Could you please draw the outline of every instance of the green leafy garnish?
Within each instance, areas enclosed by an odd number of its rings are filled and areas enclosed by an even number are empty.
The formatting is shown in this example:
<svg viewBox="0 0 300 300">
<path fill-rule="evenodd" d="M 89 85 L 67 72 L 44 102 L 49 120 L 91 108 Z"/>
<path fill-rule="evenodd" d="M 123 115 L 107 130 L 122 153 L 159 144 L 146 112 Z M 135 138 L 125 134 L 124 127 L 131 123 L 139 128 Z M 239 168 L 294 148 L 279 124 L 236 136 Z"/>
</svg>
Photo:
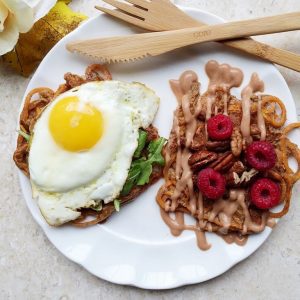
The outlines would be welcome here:
<svg viewBox="0 0 300 300">
<path fill-rule="evenodd" d="M 128 195 L 131 190 L 138 179 L 140 174 L 140 166 L 137 164 L 136 166 L 133 162 L 130 168 L 127 179 L 125 183 L 121 192 L 121 195 L 124 196 Z"/>
<path fill-rule="evenodd" d="M 25 132 L 21 130 L 18 130 L 19 135 L 20 135 L 25 138 L 26 141 L 29 142 L 30 142 L 30 140 L 31 136 Z"/>
<path fill-rule="evenodd" d="M 144 148 L 146 144 L 147 139 L 147 135 L 148 135 L 146 131 L 140 129 L 139 131 L 138 144 L 137 148 L 134 153 L 133 157 L 135 158 L 139 158 L 141 155 L 141 153 Z"/>
<path fill-rule="evenodd" d="M 102 202 L 101 201 L 96 204 L 90 207 L 92 209 L 98 212 L 102 210 Z"/>
<path fill-rule="evenodd" d="M 149 182 L 149 179 L 152 172 L 152 163 L 148 161 L 147 163 L 142 164 L 141 169 L 141 170 L 137 183 L 137 185 L 143 185 Z"/>
<path fill-rule="evenodd" d="M 153 163 L 155 162 L 163 166 L 165 161 L 161 153 L 162 151 L 162 149 L 166 141 L 166 139 L 162 137 L 158 139 L 151 141 L 148 146 L 148 152 L 149 152 L 148 156 L 148 160 L 149 160 Z"/>
<path fill-rule="evenodd" d="M 120 210 L 120 202 L 121 204 L 120 200 L 116 199 L 114 201 L 114 206 L 116 211 L 119 212 Z"/>
<path fill-rule="evenodd" d="M 152 168 L 155 163 L 164 166 L 164 159 L 161 153 L 164 145 L 167 139 L 161 137 L 157 139 L 150 142 L 147 148 L 148 153 L 147 157 L 142 157 L 138 159 L 133 161 L 130 168 L 127 179 L 120 195 L 124 196 L 128 195 L 132 188 L 136 185 L 143 185 L 149 182 L 150 176 L 152 173 Z"/>
</svg>

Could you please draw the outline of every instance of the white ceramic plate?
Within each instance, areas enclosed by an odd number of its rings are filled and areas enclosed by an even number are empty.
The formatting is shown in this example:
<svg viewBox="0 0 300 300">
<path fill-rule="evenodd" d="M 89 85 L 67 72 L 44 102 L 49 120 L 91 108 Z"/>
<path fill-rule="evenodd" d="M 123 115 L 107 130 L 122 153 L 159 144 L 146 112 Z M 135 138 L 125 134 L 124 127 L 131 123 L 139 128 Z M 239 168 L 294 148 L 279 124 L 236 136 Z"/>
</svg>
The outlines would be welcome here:
<svg viewBox="0 0 300 300">
<path fill-rule="evenodd" d="M 56 228 L 48 226 L 42 217 L 36 204 L 32 198 L 29 182 L 20 171 L 21 186 L 28 206 L 34 218 L 42 228 L 49 239 L 66 257 L 81 265 L 96 276 L 115 283 L 132 285 L 150 289 L 165 289 L 205 281 L 221 274 L 254 252 L 269 236 L 271 229 L 267 227 L 263 233 L 250 237 L 245 247 L 227 244 L 215 234 L 207 234 L 208 240 L 213 246 L 209 251 L 201 251 L 197 248 L 194 233 L 185 231 L 180 237 L 173 237 L 161 219 L 158 206 L 155 201 L 155 195 L 162 182 L 157 183 L 133 202 L 121 208 L 120 212 L 113 215 L 105 224 L 83 229 L 67 226 Z M 198 72 L 203 92 L 207 85 L 207 78 L 204 71 L 204 64 L 212 58 L 222 63 L 228 63 L 243 70 L 245 75 L 244 83 L 247 83 L 252 72 L 258 72 L 260 77 L 264 80 L 267 93 L 273 94 L 284 100 L 290 121 L 296 121 L 296 110 L 290 91 L 282 76 L 273 65 L 226 48 L 218 44 L 212 43 L 182 50 L 165 55 L 129 64 L 118 64 L 110 67 L 113 77 L 118 80 L 143 82 L 156 91 L 161 98 L 161 105 L 155 121 L 161 135 L 167 137 L 172 123 L 172 113 L 176 105 L 176 101 L 169 88 L 168 80 L 179 76 L 185 70 L 192 69 Z M 62 40 L 53 48 L 40 65 L 27 88 L 26 94 L 33 88 L 41 86 L 56 88 L 63 80 L 64 73 L 69 72 L 83 74 L 86 67 L 90 62 L 88 60 L 69 53 L 64 49 L 67 42 L 77 39 L 126 34 L 137 31 L 102 14 L 96 18 L 88 21 Z M 194 9 L 184 9 L 190 16 L 210 24 L 223 22 L 219 17 Z M 234 94 L 239 95 L 241 89 L 235 89 Z"/>
</svg>

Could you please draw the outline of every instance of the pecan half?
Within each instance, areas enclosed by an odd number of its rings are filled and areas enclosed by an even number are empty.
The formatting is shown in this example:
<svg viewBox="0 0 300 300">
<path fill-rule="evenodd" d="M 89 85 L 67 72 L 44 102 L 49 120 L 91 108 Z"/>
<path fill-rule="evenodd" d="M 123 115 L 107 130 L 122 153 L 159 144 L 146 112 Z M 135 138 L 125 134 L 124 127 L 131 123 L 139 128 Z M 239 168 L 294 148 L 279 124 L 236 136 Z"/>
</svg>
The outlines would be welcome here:
<svg viewBox="0 0 300 300">
<path fill-rule="evenodd" d="M 189 156 L 188 162 L 191 167 L 191 168 L 193 171 L 197 171 L 206 165 L 214 161 L 218 158 L 218 155 L 216 153 L 204 150 L 193 153 L 190 157 Z"/>
<path fill-rule="evenodd" d="M 230 149 L 230 140 L 226 140 L 222 141 L 207 141 L 206 146 L 207 149 L 216 152 L 222 152 Z"/>
<path fill-rule="evenodd" d="M 232 187 L 237 187 L 240 185 L 236 185 L 235 180 L 234 174 L 235 173 L 232 172 L 228 173 L 224 175 L 225 177 L 226 185 Z"/>
<path fill-rule="evenodd" d="M 232 134 L 231 139 L 231 149 L 234 156 L 238 156 L 240 155 L 243 148 L 243 141 L 242 136 L 240 130 L 236 127 L 235 127 Z"/>
<path fill-rule="evenodd" d="M 216 171 L 220 171 L 224 172 L 232 167 L 234 163 L 234 157 L 232 153 L 228 151 L 223 154 L 220 154 L 217 160 L 208 166 L 212 168 Z"/>
<path fill-rule="evenodd" d="M 265 175 L 267 176 L 265 177 L 270 177 L 272 179 L 276 181 L 280 181 L 279 182 L 282 180 L 282 176 L 277 171 L 273 170 L 268 170 Z"/>
<path fill-rule="evenodd" d="M 229 172 L 234 172 L 238 174 L 239 175 L 243 173 L 246 169 L 244 165 L 241 161 L 236 161 L 230 169 Z"/>
<path fill-rule="evenodd" d="M 244 165 L 241 161 L 236 161 L 229 170 L 224 176 L 225 176 L 226 183 L 228 186 L 232 186 L 237 187 L 240 185 L 235 183 L 235 174 L 240 175 L 246 170 L 246 169 Z"/>
</svg>

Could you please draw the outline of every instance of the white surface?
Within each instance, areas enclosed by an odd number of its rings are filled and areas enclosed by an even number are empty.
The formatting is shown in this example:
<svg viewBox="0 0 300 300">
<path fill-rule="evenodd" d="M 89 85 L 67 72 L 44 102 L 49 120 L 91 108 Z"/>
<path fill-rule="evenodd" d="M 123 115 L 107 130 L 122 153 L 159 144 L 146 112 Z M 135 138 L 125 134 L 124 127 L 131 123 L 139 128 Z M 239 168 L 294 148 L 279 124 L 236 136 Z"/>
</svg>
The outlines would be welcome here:
<svg viewBox="0 0 300 300">
<path fill-rule="evenodd" d="M 162 183 L 157 184 L 132 203 L 121 208 L 121 212 L 108 220 L 105 224 L 87 228 L 83 230 L 69 226 L 61 228 L 53 228 L 47 225 L 36 206 L 36 202 L 32 200 L 30 186 L 26 177 L 21 173 L 21 184 L 28 207 L 36 220 L 41 226 L 50 240 L 64 255 L 78 263 L 97 276 L 115 283 L 128 284 L 150 289 L 161 289 L 172 288 L 186 284 L 201 282 L 212 278 L 220 274 L 255 251 L 266 239 L 271 230 L 267 227 L 264 232 L 250 237 L 246 245 L 242 247 L 227 244 L 220 238 L 214 234 L 207 234 L 212 247 L 209 251 L 200 251 L 196 245 L 195 235 L 191 232 L 186 232 L 177 238 L 173 237 L 161 219 L 155 199 L 158 187 Z M 208 82 L 204 69 L 205 64 L 210 58 L 240 68 L 244 71 L 244 86 L 248 83 L 252 73 L 256 71 L 265 83 L 265 92 L 275 95 L 284 100 L 288 113 L 288 120 L 295 122 L 296 118 L 294 102 L 287 86 L 281 75 L 273 65 L 228 50 L 223 46 L 213 43 L 190 48 L 186 48 L 167 55 L 151 58 L 131 64 L 117 64 L 110 67 L 114 79 L 128 81 L 140 81 L 156 91 L 161 100 L 160 108 L 154 123 L 158 128 L 161 135 L 168 136 L 172 122 L 176 101 L 169 87 L 168 80 L 173 78 L 177 79 L 184 70 L 193 69 L 198 73 L 202 86 L 201 91 L 205 90 Z M 102 15 L 87 22 L 57 44 L 46 57 L 39 67 L 28 86 L 25 94 L 35 87 L 44 86 L 56 88 L 67 71 L 79 74 L 83 73 L 88 63 L 87 59 L 67 52 L 65 48 L 66 43 L 76 39 L 125 34 L 133 31 Z M 215 23 L 219 21 L 215 16 L 188 8 L 187 13 L 206 23 Z M 110 28 L 104 32 L 94 32 L 93 28 Z M 232 89 L 235 95 L 240 96 L 241 89 Z M 46 72 L 49 76 L 45 78 Z"/>
<path fill-rule="evenodd" d="M 219 277 L 204 283 L 166 291 L 153 292 L 126 286 L 115 285 L 97 278 L 67 259 L 56 250 L 30 215 L 20 191 L 16 168 L 11 158 L 15 145 L 15 131 L 20 103 L 29 79 L 21 77 L 8 68 L 0 64 L 0 155 L 1 159 L 0 178 L 1 203 L 0 208 L 0 299 L 87 299 L 164 299 L 252 299 L 299 299 L 300 295 L 300 242 L 299 238 L 300 224 L 300 211 L 298 198 L 299 186 L 295 188 L 293 200 L 289 214 L 283 218 L 267 241 L 259 250 L 246 260 Z M 182 4 L 200 8 L 216 14 L 230 20 L 235 20 L 300 10 L 300 2 L 296 0 L 277 1 L 269 0 L 222 0 L 181 0 Z M 300 33 L 294 32 L 258 38 L 276 46 L 300 53 L 299 41 Z M 297 105 L 300 97 L 299 81 L 300 77 L 298 73 L 279 67 L 292 92 Z M 95 4 L 99 4 L 101 0 L 73 0 L 72 7 L 91 16 L 99 14 L 93 8 Z"/>
</svg>

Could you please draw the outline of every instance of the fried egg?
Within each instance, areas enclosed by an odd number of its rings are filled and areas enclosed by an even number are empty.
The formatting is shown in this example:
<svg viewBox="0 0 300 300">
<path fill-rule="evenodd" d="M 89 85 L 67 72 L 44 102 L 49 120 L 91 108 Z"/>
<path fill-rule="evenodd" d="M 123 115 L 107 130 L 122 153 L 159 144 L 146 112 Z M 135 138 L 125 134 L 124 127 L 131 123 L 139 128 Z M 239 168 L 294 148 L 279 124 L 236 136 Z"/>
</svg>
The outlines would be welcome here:
<svg viewBox="0 0 300 300">
<path fill-rule="evenodd" d="M 40 210 L 47 222 L 51 225 L 57 226 L 80 217 L 79 209 L 110 202 L 117 198 L 121 191 L 127 178 L 134 151 L 137 147 L 138 129 L 148 127 L 152 122 L 158 108 L 159 100 L 155 93 L 144 85 L 139 83 L 128 83 L 116 81 L 87 82 L 60 95 L 45 108 L 34 127 L 28 160 L 33 196 L 37 198 Z"/>
</svg>

